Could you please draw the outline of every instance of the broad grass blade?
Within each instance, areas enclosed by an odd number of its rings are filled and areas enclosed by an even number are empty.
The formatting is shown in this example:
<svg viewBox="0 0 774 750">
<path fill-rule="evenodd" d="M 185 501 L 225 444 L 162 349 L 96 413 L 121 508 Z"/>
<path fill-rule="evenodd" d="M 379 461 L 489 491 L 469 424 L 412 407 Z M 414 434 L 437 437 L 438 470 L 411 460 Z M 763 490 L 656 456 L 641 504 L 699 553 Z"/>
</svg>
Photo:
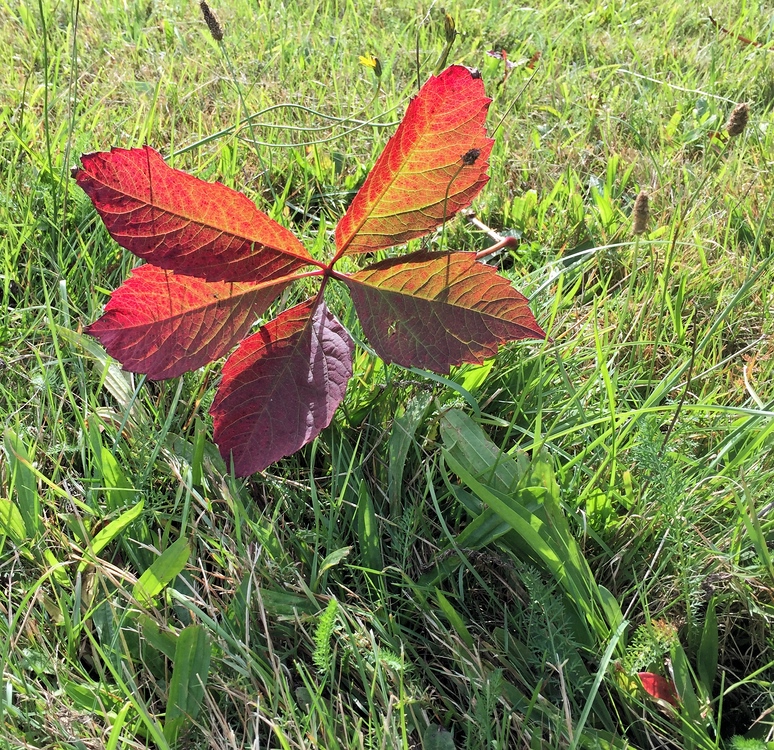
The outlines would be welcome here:
<svg viewBox="0 0 774 750">
<path fill-rule="evenodd" d="M 767 571 L 772 580 L 774 581 L 774 561 L 769 551 L 767 542 L 753 501 L 749 493 L 745 487 L 744 494 L 744 500 L 737 495 L 737 503 L 738 511 L 761 564 Z"/>
<path fill-rule="evenodd" d="M 316 590 L 324 573 L 328 570 L 336 566 L 346 558 L 350 554 L 352 547 L 345 547 L 334 550 L 325 557 L 320 565 L 316 581 L 314 590 Z"/>
<path fill-rule="evenodd" d="M 434 724 L 430 724 L 427 728 L 422 739 L 422 744 L 423 750 L 455 750 L 456 746 L 454 742 L 453 735 L 441 726 Z"/>
<path fill-rule="evenodd" d="M 17 506 L 12 502 L 5 498 L 0 498 L 0 531 L 9 537 L 17 545 L 21 547 L 27 540 L 27 528 L 23 517 Z"/>
<path fill-rule="evenodd" d="M 34 472 L 31 467 L 31 459 L 23 440 L 10 428 L 4 432 L 4 445 L 9 464 L 10 474 L 9 486 L 15 488 L 19 511 L 24 522 L 27 538 L 32 541 L 42 534 L 43 528 L 42 524 L 40 499 L 37 490 L 37 484 Z"/>
<path fill-rule="evenodd" d="M 153 600 L 169 583 L 173 581 L 183 569 L 190 555 L 191 549 L 189 544 L 185 538 L 180 538 L 167 548 L 142 575 L 133 588 L 133 596 L 141 605 L 150 605 Z"/>
<path fill-rule="evenodd" d="M 708 603 L 699 647 L 697 655 L 697 667 L 699 678 L 708 698 L 712 699 L 712 692 L 717 672 L 718 660 L 718 626 L 715 600 L 713 597 Z"/>
<path fill-rule="evenodd" d="M 398 516 L 400 508 L 400 498 L 403 482 L 403 475 L 405 464 L 415 433 L 423 418 L 431 401 L 431 393 L 422 393 L 411 399 L 405 409 L 404 413 L 394 419 L 388 443 L 388 493 L 392 515 Z"/>
<path fill-rule="evenodd" d="M 357 514 L 357 521 L 358 537 L 360 548 L 360 557 L 364 565 L 372 570 L 381 571 L 384 567 L 382 554 L 378 520 L 374 508 L 372 499 L 365 481 L 361 480 L 359 484 Z"/>
<path fill-rule="evenodd" d="M 85 553 L 84 560 L 79 564 L 78 572 L 82 572 L 91 561 L 109 544 L 113 541 L 134 521 L 140 516 L 144 507 L 144 500 L 140 500 L 133 507 L 121 514 L 118 518 L 111 522 L 94 537 Z"/>
<path fill-rule="evenodd" d="M 697 747 L 697 742 L 700 742 L 703 734 L 702 729 L 707 722 L 702 715 L 698 698 L 694 689 L 691 671 L 687 657 L 682 646 L 676 638 L 670 649 L 671 662 L 674 684 L 681 703 L 681 725 L 683 737 L 683 747 L 687 750 Z"/>
<path fill-rule="evenodd" d="M 164 735 L 170 743 L 176 743 L 181 731 L 198 715 L 204 695 L 205 686 L 208 678 L 211 654 L 211 644 L 204 628 L 199 625 L 193 625 L 183 629 L 180 633 L 175 651 L 173 674 L 170 681 L 164 728 Z"/>
<path fill-rule="evenodd" d="M 178 635 L 168 631 L 162 630 L 157 622 L 149 616 L 141 613 L 138 619 L 141 629 L 143 639 L 153 648 L 166 656 L 173 663 L 177 644 Z"/>
<path fill-rule="evenodd" d="M 122 370 L 119 364 L 112 359 L 105 351 L 100 344 L 89 337 L 63 327 L 57 326 L 56 330 L 58 335 L 73 346 L 83 349 L 93 360 L 102 385 L 114 397 L 121 408 L 128 412 L 135 424 L 139 425 L 143 424 L 150 425 L 152 421 L 143 407 L 137 400 L 132 374 Z"/>
<path fill-rule="evenodd" d="M 479 499 L 510 526 L 511 532 L 503 536 L 503 541 L 518 555 L 532 562 L 548 572 L 574 605 L 578 638 L 589 647 L 609 637 L 611 630 L 623 619 L 613 600 L 600 591 L 589 566 L 571 532 L 559 500 L 558 489 L 550 465 L 541 457 L 530 466 L 525 459 L 519 464 L 497 448 L 468 416 L 458 410 L 448 410 L 441 422 L 441 432 L 445 446 L 443 454 L 446 464 Z"/>
<path fill-rule="evenodd" d="M 465 625 L 462 618 L 445 595 L 437 588 L 435 592 L 441 610 L 449 622 L 465 644 L 473 651 L 475 647 L 473 638 L 470 632 Z"/>
<path fill-rule="evenodd" d="M 99 425 L 96 419 L 90 419 L 88 425 L 88 435 L 98 475 L 93 478 L 101 484 L 105 497 L 108 510 L 115 511 L 135 502 L 137 494 L 133 486 L 111 451 L 103 445 L 100 433 Z"/>
</svg>

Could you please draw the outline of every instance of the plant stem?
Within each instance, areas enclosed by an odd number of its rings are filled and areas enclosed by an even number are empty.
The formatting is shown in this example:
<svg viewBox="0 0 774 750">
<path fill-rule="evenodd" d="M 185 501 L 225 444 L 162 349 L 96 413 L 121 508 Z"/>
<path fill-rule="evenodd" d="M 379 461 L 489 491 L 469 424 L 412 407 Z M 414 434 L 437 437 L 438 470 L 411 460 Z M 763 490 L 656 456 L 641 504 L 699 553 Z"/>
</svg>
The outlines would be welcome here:
<svg viewBox="0 0 774 750">
<path fill-rule="evenodd" d="M 476 259 L 480 260 L 497 252 L 506 248 L 513 248 L 518 247 L 519 243 L 518 239 L 511 236 L 501 238 L 498 242 L 483 250 L 476 253 Z"/>
</svg>

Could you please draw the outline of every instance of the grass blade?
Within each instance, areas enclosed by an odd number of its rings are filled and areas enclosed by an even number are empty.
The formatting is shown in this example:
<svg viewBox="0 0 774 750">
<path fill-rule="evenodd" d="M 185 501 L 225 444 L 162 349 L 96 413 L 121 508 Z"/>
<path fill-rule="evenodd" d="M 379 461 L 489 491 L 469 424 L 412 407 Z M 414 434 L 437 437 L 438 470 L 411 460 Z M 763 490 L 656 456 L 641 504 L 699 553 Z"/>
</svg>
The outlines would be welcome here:
<svg viewBox="0 0 774 750">
<path fill-rule="evenodd" d="M 167 548 L 142 575 L 133 588 L 133 596 L 142 605 L 150 605 L 155 597 L 183 570 L 190 555 L 191 549 L 186 539 L 180 538 Z"/>
<path fill-rule="evenodd" d="M 372 570 L 380 571 L 384 568 L 381 547 L 378 520 L 374 508 L 372 499 L 365 481 L 360 480 L 358 488 L 357 526 L 360 548 L 360 556 L 363 564 Z"/>
<path fill-rule="evenodd" d="M 193 625 L 183 629 L 180 633 L 176 646 L 173 673 L 170 681 L 164 729 L 164 735 L 171 744 L 175 744 L 182 730 L 198 715 L 204 695 L 205 686 L 208 678 L 211 654 L 211 644 L 204 628 L 198 625 Z"/>
<path fill-rule="evenodd" d="M 121 514 L 118 518 L 111 522 L 94 537 L 89 547 L 84 556 L 85 558 L 79 565 L 78 571 L 81 572 L 87 567 L 88 562 L 93 561 L 96 557 L 103 549 L 120 535 L 122 531 L 140 516 L 144 507 L 144 500 L 140 500 L 133 507 Z"/>
<path fill-rule="evenodd" d="M 711 698 L 714 683 L 717 673 L 719 640 L 718 635 L 718 626 L 715 599 L 713 598 L 708 602 L 700 643 L 697 654 L 697 668 L 700 681 L 706 692 L 707 697 Z"/>
<path fill-rule="evenodd" d="M 35 540 L 42 532 L 41 506 L 34 472 L 32 471 L 30 456 L 23 441 L 14 431 L 9 428 L 4 432 L 4 445 L 10 468 L 10 479 L 9 486 L 15 488 L 18 502 L 18 508 L 23 519 L 28 540 Z"/>
</svg>

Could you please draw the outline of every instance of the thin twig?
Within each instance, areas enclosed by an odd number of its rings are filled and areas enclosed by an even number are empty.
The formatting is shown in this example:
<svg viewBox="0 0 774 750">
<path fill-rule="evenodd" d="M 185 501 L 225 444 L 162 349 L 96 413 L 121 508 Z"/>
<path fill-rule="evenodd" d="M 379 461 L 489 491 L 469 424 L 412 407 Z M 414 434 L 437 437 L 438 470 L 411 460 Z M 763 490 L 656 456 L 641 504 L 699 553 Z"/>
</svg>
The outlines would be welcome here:
<svg viewBox="0 0 774 750">
<path fill-rule="evenodd" d="M 498 243 L 503 241 L 504 237 L 495 230 L 491 228 L 479 219 L 471 210 L 463 213 L 464 218 L 475 227 L 485 233 L 491 238 L 493 242 Z"/>
<path fill-rule="evenodd" d="M 476 253 L 476 260 L 480 260 L 486 257 L 504 249 L 518 247 L 519 243 L 518 239 L 512 236 L 502 237 L 500 241 L 485 249 Z"/>
<path fill-rule="evenodd" d="M 753 46 L 768 51 L 774 51 L 774 47 L 767 46 L 759 42 L 740 35 L 723 27 L 712 15 L 711 12 L 708 12 L 708 17 L 713 26 L 721 32 L 735 39 L 745 45 Z"/>
<path fill-rule="evenodd" d="M 464 218 L 475 227 L 486 234 L 495 244 L 476 253 L 476 259 L 479 260 L 506 248 L 514 248 L 518 246 L 519 242 L 517 238 L 512 236 L 504 236 L 484 223 L 471 211 L 463 214 Z"/>
</svg>

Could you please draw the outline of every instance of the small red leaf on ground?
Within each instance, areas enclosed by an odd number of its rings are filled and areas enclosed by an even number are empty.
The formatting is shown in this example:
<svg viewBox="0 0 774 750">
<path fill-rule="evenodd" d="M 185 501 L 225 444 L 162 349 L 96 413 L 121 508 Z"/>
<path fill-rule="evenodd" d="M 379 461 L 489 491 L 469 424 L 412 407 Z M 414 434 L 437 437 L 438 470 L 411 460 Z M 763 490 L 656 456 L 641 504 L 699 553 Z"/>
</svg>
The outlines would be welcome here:
<svg viewBox="0 0 774 750">
<path fill-rule="evenodd" d="M 654 698 L 658 700 L 663 700 L 675 707 L 678 706 L 678 696 L 673 682 L 660 675 L 649 672 L 639 672 L 638 675 L 646 692 Z"/>
<path fill-rule="evenodd" d="M 536 51 L 531 57 L 526 64 L 527 69 L 534 69 L 536 65 L 540 60 L 542 56 L 542 51 Z"/>
<path fill-rule="evenodd" d="M 510 340 L 546 337 L 529 309 L 527 299 L 512 287 L 511 283 L 492 268 L 475 260 L 475 253 L 430 253 L 422 251 L 407 256 L 381 262 L 345 278 L 366 336 L 382 359 L 408 367 L 414 366 L 442 373 L 448 372 L 450 366 L 464 363 L 479 363 L 495 354 L 499 345 Z"/>
<path fill-rule="evenodd" d="M 436 77 L 431 77 L 409 105 L 401 125 L 389 141 L 363 185 L 336 229 L 336 244 L 340 254 L 370 252 L 400 244 L 426 234 L 469 205 L 487 182 L 488 159 L 493 143 L 486 135 L 484 124 L 491 99 L 486 97 L 480 76 L 461 66 L 451 66 Z"/>
<path fill-rule="evenodd" d="M 510 60 L 509 60 L 507 51 L 504 49 L 498 50 L 492 50 L 485 52 L 488 56 L 504 61 L 505 63 L 506 71 L 516 67 L 516 63 Z"/>
<path fill-rule="evenodd" d="M 123 247 L 158 266 L 213 281 L 266 281 L 289 274 L 312 262 L 309 254 L 293 234 L 259 211 L 247 197 L 218 182 L 210 183 L 168 166 L 158 152 L 147 146 L 129 150 L 115 148 L 109 151 L 81 156 L 82 169 L 74 169 L 74 177 L 83 190 L 89 195 L 112 237 Z"/>
<path fill-rule="evenodd" d="M 171 378 L 200 367 L 228 353 L 248 333 L 251 326 L 290 281 L 258 285 L 253 283 L 210 282 L 164 270 L 152 265 L 144 265 L 132 271 L 132 276 L 112 294 L 104 315 L 85 329 L 87 333 L 97 338 L 112 357 L 120 361 L 125 369 L 146 374 L 153 379 Z"/>
<path fill-rule="evenodd" d="M 280 314 L 243 342 L 224 365 L 222 382 L 211 409 L 214 423 L 214 437 L 227 464 L 232 459 L 236 475 L 244 476 L 261 471 L 280 458 L 291 454 L 314 439 L 331 421 L 335 410 L 343 398 L 351 374 L 354 344 L 346 331 L 321 300 L 309 300 Z"/>
</svg>

